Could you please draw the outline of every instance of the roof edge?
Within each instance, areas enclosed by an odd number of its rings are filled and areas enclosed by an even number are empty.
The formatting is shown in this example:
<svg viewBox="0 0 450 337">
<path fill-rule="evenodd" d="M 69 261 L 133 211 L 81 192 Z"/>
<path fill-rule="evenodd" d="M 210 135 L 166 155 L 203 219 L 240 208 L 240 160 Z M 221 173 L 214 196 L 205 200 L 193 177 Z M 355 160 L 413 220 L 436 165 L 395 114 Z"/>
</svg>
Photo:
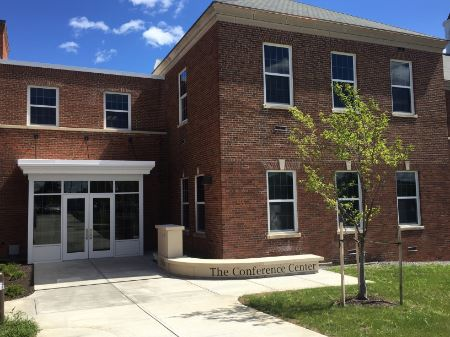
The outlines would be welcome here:
<svg viewBox="0 0 450 337">
<path fill-rule="evenodd" d="M 159 80 L 163 80 L 164 76 L 157 75 L 151 74 L 145 74 L 130 72 L 111 70 L 94 68 L 84 67 L 70 66 L 55 64 L 22 61 L 10 60 L 4 60 L 0 59 L 0 65 L 8 65 L 29 67 L 60 70 L 69 71 L 82 72 L 95 74 L 99 74 L 120 76 L 152 79 Z"/>
<path fill-rule="evenodd" d="M 154 75 L 163 76 L 170 70 L 176 61 L 186 54 L 199 39 L 217 22 L 226 22 L 298 32 L 306 34 L 324 36 L 391 46 L 441 53 L 447 41 L 434 37 L 373 28 L 305 17 L 245 7 L 213 1 L 183 37 L 173 48 L 153 72 Z"/>
</svg>

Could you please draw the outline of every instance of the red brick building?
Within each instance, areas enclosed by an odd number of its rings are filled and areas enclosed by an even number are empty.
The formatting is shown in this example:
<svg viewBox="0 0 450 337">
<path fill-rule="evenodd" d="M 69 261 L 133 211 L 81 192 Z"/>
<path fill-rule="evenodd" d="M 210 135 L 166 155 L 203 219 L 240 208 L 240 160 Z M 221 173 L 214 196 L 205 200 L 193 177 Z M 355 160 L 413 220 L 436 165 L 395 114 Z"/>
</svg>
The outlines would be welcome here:
<svg viewBox="0 0 450 337">
<path fill-rule="evenodd" d="M 332 82 L 348 83 L 379 102 L 382 109 L 392 113 L 390 132 L 416 147 L 409 161 L 392 174 L 392 179 L 385 183 L 382 194 L 382 213 L 369 231 L 369 240 L 394 241 L 400 224 L 405 240 L 405 254 L 409 260 L 429 260 L 450 259 L 448 120 L 450 116 L 450 88 L 444 78 L 442 51 L 446 44 L 445 40 L 289 1 L 223 0 L 212 4 L 151 75 L 144 75 L 8 61 L 6 28 L 1 23 L 0 98 L 0 136 L 2 140 L 0 167 L 0 257 L 14 254 L 27 255 L 30 262 L 131 255 L 156 250 L 154 225 L 164 223 L 184 225 L 185 250 L 189 255 L 220 258 L 239 258 L 313 253 L 334 261 L 338 254 L 337 213 L 326 209 L 318 197 L 307 192 L 297 181 L 303 177 L 302 166 L 286 136 L 295 124 L 288 110 L 292 105 L 317 116 L 320 111 L 332 113 L 342 108 L 342 104 L 332 91 Z M 396 247 L 368 244 L 367 253 L 370 260 L 396 259 Z M 342 180 L 355 178 L 343 162 L 326 162 L 329 172 Z M 358 208 L 359 191 L 350 196 Z M 351 232 L 348 228 L 348 248 L 352 249 Z"/>
</svg>

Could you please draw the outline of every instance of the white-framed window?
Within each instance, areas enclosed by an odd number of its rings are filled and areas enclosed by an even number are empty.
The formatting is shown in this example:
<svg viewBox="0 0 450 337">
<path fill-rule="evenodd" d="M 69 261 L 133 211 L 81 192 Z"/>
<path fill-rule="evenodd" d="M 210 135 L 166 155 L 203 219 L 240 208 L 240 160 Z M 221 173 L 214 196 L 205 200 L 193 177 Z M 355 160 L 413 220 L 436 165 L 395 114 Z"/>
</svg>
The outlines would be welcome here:
<svg viewBox="0 0 450 337">
<path fill-rule="evenodd" d="M 189 229 L 189 179 L 187 178 L 181 178 L 181 225 L 185 227 L 185 229 Z"/>
<path fill-rule="evenodd" d="M 104 97 L 104 128 L 120 129 L 131 130 L 131 95 L 126 93 L 105 92 Z"/>
<path fill-rule="evenodd" d="M 289 107 L 293 105 L 293 81 L 292 58 L 292 47 L 287 45 L 283 45 L 268 43 L 263 43 L 263 62 L 264 84 L 264 105 L 269 107 L 272 106 L 284 106 Z"/>
<path fill-rule="evenodd" d="M 280 171 L 272 170 L 267 172 L 267 196 L 268 226 L 269 232 L 294 232 L 298 231 L 297 206 L 296 175 L 296 171 Z"/>
<path fill-rule="evenodd" d="M 347 85 L 351 85 L 355 89 L 357 85 L 356 76 L 356 55 L 347 53 L 336 52 L 332 52 L 331 55 L 332 84 L 332 95 L 333 111 L 345 110 L 345 104 L 335 92 L 334 87 L 337 83 L 343 86 Z"/>
<path fill-rule="evenodd" d="M 338 199 L 338 204 L 337 217 L 338 229 L 341 222 L 343 223 L 344 228 L 354 229 L 355 225 L 353 220 L 359 211 L 360 213 L 362 209 L 361 198 L 361 187 L 358 173 L 353 171 L 338 171 L 335 175 L 336 186 Z"/>
<path fill-rule="evenodd" d="M 28 125 L 40 125 L 59 126 L 59 88 L 32 86 L 28 86 L 27 122 Z"/>
<path fill-rule="evenodd" d="M 179 123 L 180 125 L 187 122 L 188 120 L 187 99 L 187 71 L 188 70 L 184 69 L 179 73 L 178 79 L 179 89 Z"/>
<path fill-rule="evenodd" d="M 195 177 L 195 196 L 196 214 L 195 212 L 196 218 L 196 231 L 201 233 L 205 232 L 205 200 L 204 179 L 204 175 L 199 175 Z"/>
<path fill-rule="evenodd" d="M 398 219 L 399 225 L 421 225 L 420 206 L 418 173 L 414 171 L 400 171 L 396 173 L 397 197 Z"/>
<path fill-rule="evenodd" d="M 393 60 L 392 59 L 390 63 L 391 79 L 392 105 L 393 109 L 393 113 L 411 115 L 415 115 L 414 102 L 413 85 L 412 68 L 412 64 L 410 61 Z"/>
</svg>

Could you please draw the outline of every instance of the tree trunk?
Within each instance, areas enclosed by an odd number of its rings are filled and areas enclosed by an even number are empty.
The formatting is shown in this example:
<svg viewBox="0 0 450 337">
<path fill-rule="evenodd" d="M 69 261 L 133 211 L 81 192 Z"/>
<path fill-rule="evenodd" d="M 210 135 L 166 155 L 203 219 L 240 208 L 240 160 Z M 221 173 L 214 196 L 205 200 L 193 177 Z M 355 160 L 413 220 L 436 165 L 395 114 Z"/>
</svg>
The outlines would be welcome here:
<svg viewBox="0 0 450 337">
<path fill-rule="evenodd" d="M 367 300 L 367 288 L 365 274 L 365 239 L 363 235 L 360 235 L 359 244 L 359 291 L 357 297 L 358 300 Z"/>
</svg>

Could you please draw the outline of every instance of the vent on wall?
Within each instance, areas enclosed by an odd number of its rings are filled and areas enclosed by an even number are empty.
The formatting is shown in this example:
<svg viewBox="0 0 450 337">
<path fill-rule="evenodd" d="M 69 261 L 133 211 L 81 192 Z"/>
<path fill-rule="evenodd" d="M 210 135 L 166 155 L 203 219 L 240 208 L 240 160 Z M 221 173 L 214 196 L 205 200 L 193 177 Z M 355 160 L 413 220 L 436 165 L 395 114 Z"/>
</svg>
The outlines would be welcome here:
<svg viewBox="0 0 450 337">
<path fill-rule="evenodd" d="M 274 131 L 277 132 L 289 132 L 289 128 L 286 126 L 282 126 L 278 125 L 274 127 Z"/>
<path fill-rule="evenodd" d="M 415 246 L 408 246 L 408 252 L 418 252 L 418 248 Z"/>
</svg>

